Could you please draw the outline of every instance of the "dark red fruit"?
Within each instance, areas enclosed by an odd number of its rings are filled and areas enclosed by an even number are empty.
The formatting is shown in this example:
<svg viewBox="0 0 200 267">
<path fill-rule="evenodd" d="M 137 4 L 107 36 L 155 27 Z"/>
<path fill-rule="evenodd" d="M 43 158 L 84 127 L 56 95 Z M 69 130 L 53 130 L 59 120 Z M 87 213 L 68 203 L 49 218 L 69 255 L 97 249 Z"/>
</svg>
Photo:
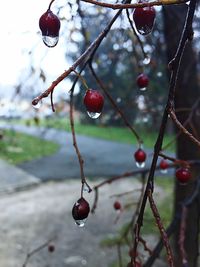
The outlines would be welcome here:
<svg viewBox="0 0 200 267">
<path fill-rule="evenodd" d="M 133 19 L 137 30 L 140 34 L 145 35 L 149 34 L 152 30 L 154 23 L 156 12 L 154 7 L 153 6 L 151 7 L 138 7 L 134 9 L 133 15 Z"/>
<path fill-rule="evenodd" d="M 166 170 L 169 166 L 168 162 L 166 160 L 162 159 L 160 162 L 160 167 L 162 170 Z"/>
<path fill-rule="evenodd" d="M 57 44 L 59 35 L 60 25 L 60 21 L 58 17 L 49 9 L 40 17 L 39 22 L 39 26 L 41 30 L 43 38 L 44 43 L 49 47 L 53 47 Z"/>
<path fill-rule="evenodd" d="M 49 244 L 48 247 L 48 251 L 51 253 L 53 253 L 55 249 L 55 245 L 53 244 Z"/>
<path fill-rule="evenodd" d="M 187 183 L 191 178 L 191 174 L 188 168 L 180 167 L 180 168 L 176 170 L 176 178 L 177 178 L 179 182 L 183 183 Z"/>
<path fill-rule="evenodd" d="M 72 209 L 72 215 L 75 221 L 76 220 L 83 220 L 87 218 L 90 211 L 90 207 L 88 202 L 82 197 L 74 204 L 74 205 Z"/>
<path fill-rule="evenodd" d="M 146 154 L 140 147 L 135 153 L 134 155 L 136 162 L 141 163 L 145 161 L 146 159 Z"/>
<path fill-rule="evenodd" d="M 137 84 L 140 89 L 146 88 L 147 87 L 149 83 L 149 79 L 146 74 L 143 73 L 141 74 L 137 77 Z"/>
<path fill-rule="evenodd" d="M 113 205 L 114 209 L 117 210 L 121 210 L 121 203 L 119 201 L 115 201 Z"/>
<path fill-rule="evenodd" d="M 88 112 L 97 113 L 101 113 L 102 110 L 104 105 L 104 99 L 103 95 L 99 92 L 95 90 L 91 89 L 88 89 L 85 94 L 84 99 L 84 104 Z"/>
</svg>

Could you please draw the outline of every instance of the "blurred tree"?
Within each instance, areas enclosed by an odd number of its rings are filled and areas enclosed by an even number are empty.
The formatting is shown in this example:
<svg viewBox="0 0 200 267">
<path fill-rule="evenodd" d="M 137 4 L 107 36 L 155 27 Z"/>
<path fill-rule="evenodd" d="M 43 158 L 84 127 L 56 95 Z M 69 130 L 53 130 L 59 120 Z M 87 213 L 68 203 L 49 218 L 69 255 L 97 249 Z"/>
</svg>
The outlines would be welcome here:
<svg viewBox="0 0 200 267">
<path fill-rule="evenodd" d="M 200 93 L 200 87 L 197 72 L 197 54 L 194 48 L 194 42 L 188 42 L 186 46 L 181 65 L 179 78 L 177 82 L 177 86 L 175 98 L 175 107 L 177 111 L 177 116 L 182 125 L 188 119 L 188 109 L 190 110 L 193 105 L 198 98 Z M 165 7 L 163 11 L 165 26 L 165 36 L 167 47 L 167 51 L 168 61 L 170 61 L 174 56 L 180 37 L 184 24 L 186 13 L 188 8 L 187 4 L 174 7 Z M 199 249 L 198 237 L 200 213 L 200 197 L 199 200 L 194 202 L 189 209 L 187 221 L 186 232 L 185 246 L 189 264 L 188 267 L 194 267 L 198 266 L 197 260 Z M 177 158 L 185 160 L 198 159 L 200 158 L 200 153 L 195 144 L 190 141 L 188 137 L 181 133 L 177 140 Z M 196 184 L 194 183 L 189 183 L 184 187 L 177 182 L 175 183 L 175 194 L 174 213 L 176 214 L 180 212 L 181 206 L 180 204 L 183 199 L 188 196 L 194 191 Z M 179 238 L 180 230 L 180 224 L 177 225 L 174 237 L 175 251 L 175 259 L 176 261 L 175 266 L 182 267 L 183 263 L 181 262 Z M 186 126 L 198 139 L 200 135 L 199 113 L 195 111 L 190 125 Z M 197 181 L 200 170 L 199 166 L 194 165 L 192 168 L 193 180 Z M 186 109 L 181 112 L 180 109 Z M 177 133 L 178 129 L 176 129 Z"/>
</svg>

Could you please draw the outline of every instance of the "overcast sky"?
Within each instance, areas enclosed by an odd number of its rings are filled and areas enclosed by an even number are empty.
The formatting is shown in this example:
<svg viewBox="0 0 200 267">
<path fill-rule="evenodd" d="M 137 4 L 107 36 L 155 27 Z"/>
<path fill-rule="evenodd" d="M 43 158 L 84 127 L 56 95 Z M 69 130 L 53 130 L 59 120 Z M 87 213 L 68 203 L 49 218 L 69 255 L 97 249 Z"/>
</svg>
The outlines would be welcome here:
<svg viewBox="0 0 200 267">
<path fill-rule="evenodd" d="M 19 0 L 17 1 L 9 0 L 1 2 L 1 14 L 0 18 L 1 32 L 0 55 L 0 90 L 3 90 L 3 86 L 12 86 L 16 84 L 21 80 L 23 80 L 23 74 L 26 74 L 26 70 L 31 63 L 36 67 L 44 69 L 48 77 L 48 82 L 52 81 L 68 67 L 68 65 L 64 57 L 64 49 L 61 40 L 55 48 L 49 48 L 44 45 L 39 34 L 39 27 L 38 23 L 40 16 L 47 10 L 50 0 Z M 29 51 L 33 51 L 33 57 L 26 56 Z M 54 3 L 52 7 L 54 9 Z M 61 29 L 62 31 L 62 24 Z"/>
</svg>

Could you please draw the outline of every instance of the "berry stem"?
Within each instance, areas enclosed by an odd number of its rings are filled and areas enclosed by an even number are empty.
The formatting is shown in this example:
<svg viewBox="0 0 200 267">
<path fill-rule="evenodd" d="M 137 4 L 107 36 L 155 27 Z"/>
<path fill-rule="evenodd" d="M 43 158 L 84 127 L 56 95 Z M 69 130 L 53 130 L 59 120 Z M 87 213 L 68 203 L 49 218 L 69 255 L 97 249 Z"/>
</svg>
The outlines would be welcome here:
<svg viewBox="0 0 200 267">
<path fill-rule="evenodd" d="M 78 73 L 74 68 L 73 72 L 77 75 L 78 79 L 79 77 L 82 83 L 86 89 L 87 91 L 89 88 L 86 82 L 86 81 L 80 73 Z"/>
<path fill-rule="evenodd" d="M 88 184 L 85 177 L 83 165 L 84 163 L 83 159 L 77 144 L 75 130 L 74 124 L 73 107 L 73 99 L 74 87 L 74 83 L 70 91 L 70 123 L 72 135 L 73 141 L 73 145 L 75 149 L 78 158 L 80 169 L 80 173 L 82 186 L 81 187 L 81 198 L 83 195 L 84 184 L 86 184 L 88 187 L 90 193 L 92 190 Z"/>
<path fill-rule="evenodd" d="M 52 9 L 51 8 L 51 6 L 55 0 L 51 0 L 50 4 L 49 5 L 48 10 Z"/>
</svg>

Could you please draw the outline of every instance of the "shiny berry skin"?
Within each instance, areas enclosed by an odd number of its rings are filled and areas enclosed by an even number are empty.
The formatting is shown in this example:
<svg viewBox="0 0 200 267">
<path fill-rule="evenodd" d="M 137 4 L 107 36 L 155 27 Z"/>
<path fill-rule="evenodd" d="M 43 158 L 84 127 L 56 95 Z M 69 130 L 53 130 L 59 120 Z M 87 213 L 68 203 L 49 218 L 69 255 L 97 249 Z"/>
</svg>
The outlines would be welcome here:
<svg viewBox="0 0 200 267">
<path fill-rule="evenodd" d="M 103 95 L 99 92 L 95 90 L 91 89 L 88 89 L 85 94 L 84 99 L 84 104 L 88 112 L 99 113 L 101 113 L 102 110 L 104 105 L 104 99 Z"/>
<path fill-rule="evenodd" d="M 147 87 L 149 83 L 149 79 L 146 74 L 143 73 L 141 74 L 137 77 L 137 84 L 139 88 L 146 88 Z"/>
<path fill-rule="evenodd" d="M 145 162 L 146 158 L 146 153 L 140 148 L 135 152 L 134 157 L 137 163 L 138 162 L 140 163 Z"/>
<path fill-rule="evenodd" d="M 166 170 L 169 166 L 168 162 L 166 160 L 162 159 L 160 162 L 160 167 L 162 170 Z"/>
<path fill-rule="evenodd" d="M 74 205 L 72 209 L 72 215 L 75 221 L 76 220 L 83 220 L 87 218 L 90 211 L 90 207 L 88 202 L 82 197 L 74 204 Z"/>
<path fill-rule="evenodd" d="M 114 209 L 117 210 L 121 210 L 121 203 L 119 201 L 115 201 L 113 205 Z"/>
<path fill-rule="evenodd" d="M 180 183 L 187 183 L 191 178 L 191 174 L 188 168 L 181 167 L 175 171 L 177 172 L 175 173 L 176 177 Z"/>
<path fill-rule="evenodd" d="M 56 40 L 53 44 L 48 44 L 48 42 L 45 42 L 44 38 L 43 40 L 47 46 L 52 47 L 56 45 L 58 41 L 60 26 L 60 21 L 58 17 L 49 9 L 40 17 L 39 22 L 39 26 L 41 30 L 42 34 L 43 37 L 48 38 L 52 38 Z"/>
<path fill-rule="evenodd" d="M 145 35 L 149 34 L 152 30 L 153 27 L 156 14 L 155 8 L 153 6 L 151 7 L 138 7 L 134 9 L 133 15 L 133 19 L 137 30 L 140 34 Z"/>
</svg>

